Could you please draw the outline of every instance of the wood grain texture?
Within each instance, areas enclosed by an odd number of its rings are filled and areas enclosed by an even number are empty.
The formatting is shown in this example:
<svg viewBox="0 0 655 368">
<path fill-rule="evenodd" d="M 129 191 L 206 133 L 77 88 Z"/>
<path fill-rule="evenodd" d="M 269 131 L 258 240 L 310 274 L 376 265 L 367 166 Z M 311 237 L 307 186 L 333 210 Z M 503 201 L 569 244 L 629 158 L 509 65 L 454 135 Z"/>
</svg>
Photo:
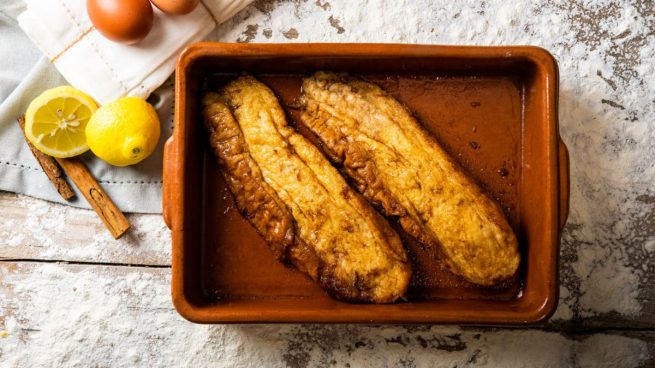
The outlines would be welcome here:
<svg viewBox="0 0 655 368">
<path fill-rule="evenodd" d="M 52 203 L 28 197 L 4 192 L 0 192 L 0 259 L 31 259 L 48 261 L 85 262 L 93 262 L 119 264 L 139 264 L 151 266 L 163 266 L 170 265 L 170 234 L 160 215 L 134 214 L 126 215 L 133 226 L 132 230 L 120 239 L 115 240 L 99 220 L 95 212 L 91 211 Z"/>
<path fill-rule="evenodd" d="M 166 270 L 117 266 L 57 265 L 49 272 L 63 276 L 57 281 L 48 275 L 47 268 L 22 266 L 17 262 L 0 263 L 0 366 L 88 366 L 202 366 L 219 365 L 311 367 L 316 366 L 392 366 L 407 367 L 448 366 L 653 367 L 655 315 L 655 196 L 653 192 L 652 99 L 653 21 L 652 0 L 510 2 L 497 0 L 460 2 L 416 0 L 412 2 L 321 0 L 313 1 L 256 1 L 239 15 L 217 27 L 210 38 L 228 42 L 346 41 L 451 44 L 531 44 L 544 47 L 554 54 L 560 65 L 560 131 L 571 152 L 571 214 L 562 239 L 560 304 L 553 321 L 542 329 L 488 329 L 429 326 L 276 325 L 222 326 L 196 326 L 182 320 L 171 308 Z M 159 216 L 128 215 L 135 229 L 115 242 L 91 212 L 0 192 L 0 257 L 111 263 L 166 265 L 170 258 L 170 236 Z M 76 304 L 83 307 L 79 318 L 61 319 L 47 331 L 77 330 L 80 334 L 65 338 L 55 333 L 56 342 L 46 346 L 44 327 Z M 110 301 L 111 294 L 120 296 L 114 309 L 120 317 L 83 319 Z M 24 288 L 29 277 L 42 283 L 31 291 Z M 108 278 L 125 283 L 122 287 L 105 287 Z M 648 358 L 634 360 L 642 351 L 646 343 Z M 58 345 L 69 349 L 68 354 L 54 354 Z M 139 289 L 135 280 L 145 279 L 147 287 Z M 102 331 L 100 338 L 92 329 Z"/>
<path fill-rule="evenodd" d="M 66 200 L 73 198 L 75 194 L 72 188 L 65 178 L 57 161 L 52 157 L 41 152 L 26 139 L 26 143 L 44 172 L 48 177 L 60 195 Z M 24 134 L 25 124 L 24 116 L 20 116 L 17 121 Z"/>
<path fill-rule="evenodd" d="M 129 221 L 112 200 L 92 175 L 84 163 L 79 158 L 74 157 L 70 158 L 57 158 L 57 163 L 63 168 L 67 175 L 74 183 L 111 233 L 116 240 L 124 235 L 130 227 Z"/>
<path fill-rule="evenodd" d="M 0 355 L 8 366 L 26 366 L 43 364 L 74 365 L 78 362 L 88 365 L 107 363 L 132 366 L 173 365 L 177 362 L 194 365 L 223 364 L 227 362 L 249 364 L 253 362 L 269 367 L 301 367 L 329 365 L 331 361 L 340 362 L 340 366 L 416 366 L 407 364 L 408 359 L 423 363 L 439 361 L 446 366 L 519 366 L 521 362 L 530 361 L 532 366 L 587 366 L 601 360 L 609 364 L 631 362 L 646 367 L 653 363 L 652 356 L 655 349 L 655 333 L 651 331 L 616 331 L 589 333 L 567 333 L 543 329 L 510 329 L 415 326 L 319 325 L 198 325 L 185 322 L 174 310 L 169 297 L 170 270 L 154 268 L 18 262 L 0 262 L 0 335 Z M 601 351 L 611 347 L 610 352 Z"/>
<path fill-rule="evenodd" d="M 91 211 L 60 205 L 6 192 L 0 192 L 0 213 L 2 217 L 0 224 L 0 260 L 24 260 L 59 261 L 77 263 L 94 263 L 124 265 L 170 266 L 171 248 L 170 234 L 160 215 L 132 214 L 127 215 L 134 227 L 128 235 L 115 241 L 98 221 L 95 213 Z M 642 288 L 638 297 L 639 302 L 642 306 L 641 311 L 635 315 L 614 312 L 602 313 L 587 317 L 576 317 L 569 311 L 579 309 L 578 303 L 568 301 L 571 295 L 562 294 L 558 309 L 552 319 L 539 327 L 571 332 L 580 331 L 596 331 L 606 329 L 655 329 L 655 290 L 651 288 Z M 562 274 L 562 283 L 583 282 L 567 272 Z M 645 281 L 655 282 L 655 272 L 645 275 Z M 570 267 L 571 261 L 564 256 L 563 266 Z"/>
</svg>

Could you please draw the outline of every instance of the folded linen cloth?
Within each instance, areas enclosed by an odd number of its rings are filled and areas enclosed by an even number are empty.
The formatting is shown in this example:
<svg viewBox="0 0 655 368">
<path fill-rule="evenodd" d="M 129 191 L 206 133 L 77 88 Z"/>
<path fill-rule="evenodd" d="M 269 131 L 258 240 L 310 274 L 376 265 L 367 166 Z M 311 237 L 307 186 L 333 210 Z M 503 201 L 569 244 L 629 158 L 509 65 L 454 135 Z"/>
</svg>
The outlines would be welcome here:
<svg viewBox="0 0 655 368">
<path fill-rule="evenodd" d="M 62 34 L 72 32 L 77 26 L 53 26 L 59 22 L 46 15 L 56 15 L 54 8 L 64 9 L 62 4 L 73 6 L 79 19 L 86 19 L 84 0 L 30 0 L 26 3 L 16 0 L 0 2 L 0 189 L 79 207 L 91 208 L 78 191 L 76 200 L 68 203 L 61 198 L 39 166 L 26 144 L 15 119 L 26 110 L 31 100 L 48 88 L 69 83 L 89 93 L 101 103 L 128 93 L 144 97 L 154 90 L 150 99 L 160 116 L 162 136 L 154 153 L 144 161 L 131 167 L 117 168 L 107 164 L 88 153 L 81 156 L 95 177 L 122 210 L 128 212 L 161 213 L 161 176 L 163 143 L 172 131 L 173 105 L 173 84 L 170 78 L 178 52 L 189 42 L 201 39 L 215 27 L 215 21 L 207 22 L 202 9 L 197 9 L 188 17 L 200 22 L 182 27 L 165 26 L 175 39 L 168 42 L 169 51 L 150 45 L 161 59 L 155 59 L 141 50 L 96 38 L 94 45 L 108 55 L 119 53 L 130 59 L 134 70 L 120 58 L 104 59 L 118 62 L 117 67 L 110 64 L 115 73 L 122 76 L 118 79 L 106 78 L 103 70 L 96 71 L 99 56 L 94 51 L 78 60 L 71 56 L 85 54 L 92 45 L 86 38 L 97 31 L 93 30 L 68 49 L 57 37 L 47 36 L 58 32 Z M 204 0 L 205 5 L 222 16 L 216 19 L 221 22 L 251 1 Z M 169 18 L 159 12 L 149 39 L 157 29 L 163 32 L 164 23 Z M 38 30 L 30 28 L 30 38 L 20 29 L 41 18 Z M 53 63 L 50 59 L 57 55 L 58 46 L 63 52 Z M 48 45 L 41 50 L 30 41 L 38 39 L 39 46 Z M 142 70 L 144 77 L 137 77 L 135 70 Z M 26 21 L 19 26 L 16 17 Z M 160 42 L 169 35 L 160 35 Z"/>
<path fill-rule="evenodd" d="M 191 42 L 200 40 L 210 33 L 216 25 L 228 19 L 253 0 L 202 0 L 191 13 L 181 16 L 166 15 L 154 7 L 155 15 L 152 30 L 145 39 L 133 46 L 113 42 L 105 38 L 93 27 L 86 10 L 86 0 L 26 0 L 27 10 L 18 16 L 19 25 L 31 39 L 52 62 L 58 70 L 71 85 L 86 92 L 101 104 L 126 95 L 146 97 L 166 80 L 174 70 L 176 58 L 181 50 Z"/>
</svg>

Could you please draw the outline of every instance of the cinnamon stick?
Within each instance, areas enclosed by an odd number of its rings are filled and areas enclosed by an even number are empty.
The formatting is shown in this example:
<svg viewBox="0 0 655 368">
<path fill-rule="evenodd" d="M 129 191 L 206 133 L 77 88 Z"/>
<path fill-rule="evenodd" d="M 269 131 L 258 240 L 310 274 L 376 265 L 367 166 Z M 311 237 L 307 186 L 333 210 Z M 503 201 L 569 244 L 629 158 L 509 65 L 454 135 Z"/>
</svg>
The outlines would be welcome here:
<svg viewBox="0 0 655 368">
<path fill-rule="evenodd" d="M 41 152 L 33 146 L 25 136 L 26 142 L 32 153 L 37 160 L 44 172 L 55 187 L 62 198 L 69 200 L 76 196 L 69 183 L 65 179 L 60 167 L 54 158 Z M 24 135 L 25 135 L 25 123 L 24 116 L 20 116 L 17 120 L 20 127 Z"/>
<path fill-rule="evenodd" d="M 130 227 L 128 220 L 98 183 L 89 171 L 85 164 L 76 157 L 70 158 L 57 158 L 56 160 L 93 208 L 116 240 L 124 235 Z"/>
</svg>

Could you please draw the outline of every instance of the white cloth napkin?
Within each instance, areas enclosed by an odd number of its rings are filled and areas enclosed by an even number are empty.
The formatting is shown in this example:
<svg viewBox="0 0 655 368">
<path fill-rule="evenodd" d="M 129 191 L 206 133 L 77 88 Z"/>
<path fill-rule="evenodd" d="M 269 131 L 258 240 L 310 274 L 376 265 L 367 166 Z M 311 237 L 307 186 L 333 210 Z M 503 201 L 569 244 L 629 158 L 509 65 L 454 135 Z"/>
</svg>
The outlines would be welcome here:
<svg viewBox="0 0 655 368">
<path fill-rule="evenodd" d="M 228 19 L 253 0 L 201 0 L 200 4 L 190 14 L 179 16 L 166 15 L 154 7 L 155 17 L 151 32 L 144 40 L 134 45 L 126 45 L 106 40 L 93 26 L 86 12 L 86 0 L 24 0 L 28 7 L 18 18 L 19 25 L 31 39 L 51 61 L 68 82 L 75 87 L 86 92 L 101 104 L 126 95 L 146 97 L 166 80 L 174 70 L 177 56 L 187 44 L 203 39 L 218 24 Z"/>
<path fill-rule="evenodd" d="M 154 90 L 150 100 L 157 110 L 161 121 L 162 136 L 156 149 L 150 157 L 134 166 L 117 168 L 103 162 L 89 152 L 81 156 L 95 177 L 122 211 L 131 212 L 161 213 L 161 180 L 163 143 L 172 132 L 173 100 L 173 82 L 169 77 L 173 70 L 176 57 L 187 43 L 204 38 L 216 24 L 202 4 L 191 14 L 179 17 L 165 16 L 157 11 L 153 30 L 146 40 L 135 46 L 120 45 L 104 39 L 92 29 L 85 10 L 85 0 L 0 0 L 0 189 L 79 207 L 90 208 L 78 191 L 76 200 L 69 202 L 62 199 L 41 169 L 26 144 L 16 118 L 25 111 L 32 100 L 45 90 L 68 82 L 89 93 L 101 103 L 126 94 L 144 96 Z M 221 23 L 251 0 L 202 0 Z M 21 28 L 28 33 L 34 44 L 28 38 Z M 16 20 L 20 13 L 20 27 Z"/>
</svg>

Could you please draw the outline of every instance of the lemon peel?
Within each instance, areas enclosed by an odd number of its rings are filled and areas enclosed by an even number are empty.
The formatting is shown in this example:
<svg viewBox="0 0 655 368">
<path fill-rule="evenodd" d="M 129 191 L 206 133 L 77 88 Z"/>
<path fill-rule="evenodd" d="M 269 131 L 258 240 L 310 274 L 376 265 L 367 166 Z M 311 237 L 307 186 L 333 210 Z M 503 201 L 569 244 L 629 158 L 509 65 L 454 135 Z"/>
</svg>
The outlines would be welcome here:
<svg viewBox="0 0 655 368">
<path fill-rule="evenodd" d="M 89 147 L 94 154 L 105 161 L 115 166 L 126 166 L 135 164 L 145 159 L 154 151 L 160 136 L 160 121 L 154 108 L 143 99 L 135 97 L 123 97 L 100 107 L 86 125 L 86 138 Z"/>
</svg>

